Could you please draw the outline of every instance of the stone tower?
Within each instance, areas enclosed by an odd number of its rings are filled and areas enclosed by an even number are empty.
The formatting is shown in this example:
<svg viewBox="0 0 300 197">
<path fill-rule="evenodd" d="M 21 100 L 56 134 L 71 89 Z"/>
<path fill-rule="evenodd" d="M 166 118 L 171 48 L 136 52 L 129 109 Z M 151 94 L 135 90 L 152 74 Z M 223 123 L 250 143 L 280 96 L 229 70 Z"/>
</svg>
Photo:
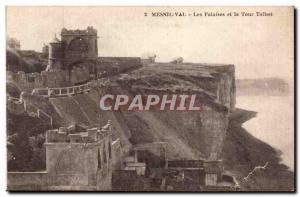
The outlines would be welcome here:
<svg viewBox="0 0 300 197">
<path fill-rule="evenodd" d="M 63 59 L 63 55 L 64 55 L 61 43 L 58 39 L 57 39 L 56 34 L 54 38 L 49 44 L 49 53 L 48 66 L 47 70 L 51 70 L 52 71 L 57 70 L 61 70 L 62 69 Z"/>
<path fill-rule="evenodd" d="M 97 35 L 97 30 L 92 27 L 87 27 L 87 29 L 83 30 L 68 30 L 65 28 L 62 29 L 61 34 L 61 38 L 62 44 L 64 51 L 64 65 L 65 69 L 71 70 L 73 65 L 76 64 L 81 63 L 85 61 L 90 61 L 96 60 L 98 56 Z"/>
</svg>

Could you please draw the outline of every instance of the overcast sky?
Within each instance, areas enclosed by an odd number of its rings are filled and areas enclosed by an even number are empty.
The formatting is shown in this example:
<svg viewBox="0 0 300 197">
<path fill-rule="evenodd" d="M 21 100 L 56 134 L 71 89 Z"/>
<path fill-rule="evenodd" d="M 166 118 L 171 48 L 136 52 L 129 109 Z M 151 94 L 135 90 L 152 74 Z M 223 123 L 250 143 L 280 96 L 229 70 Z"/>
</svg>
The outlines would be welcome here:
<svg viewBox="0 0 300 197">
<path fill-rule="evenodd" d="M 189 7 L 185 8 L 129 7 L 125 8 L 85 7 L 7 7 L 7 35 L 20 40 L 22 49 L 30 49 L 41 51 L 43 44 L 53 39 L 55 32 L 60 39 L 60 31 L 62 27 L 73 29 L 84 29 L 88 26 L 92 26 L 98 30 L 98 47 L 100 56 L 139 56 L 143 53 L 151 52 L 157 54 L 157 61 L 169 61 L 174 57 L 182 56 L 186 62 L 221 63 L 235 64 L 237 78 L 277 77 L 292 78 L 293 74 L 293 8 L 243 8 L 239 7 L 229 8 L 221 8 Z M 151 12 L 159 11 L 184 11 L 191 14 L 195 13 L 213 12 L 223 13 L 236 12 L 240 13 L 245 11 L 250 12 L 262 11 L 271 12 L 273 16 L 257 17 L 229 17 L 151 17 Z M 147 17 L 143 16 L 145 12 L 149 13 Z"/>
</svg>

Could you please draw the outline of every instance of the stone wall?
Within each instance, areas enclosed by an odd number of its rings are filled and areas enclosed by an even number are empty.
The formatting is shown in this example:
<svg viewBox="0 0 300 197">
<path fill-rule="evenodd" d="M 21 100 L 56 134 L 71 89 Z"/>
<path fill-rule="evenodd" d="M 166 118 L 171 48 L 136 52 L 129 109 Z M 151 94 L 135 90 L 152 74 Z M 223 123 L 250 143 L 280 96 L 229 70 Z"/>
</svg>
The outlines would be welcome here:
<svg viewBox="0 0 300 197">
<path fill-rule="evenodd" d="M 97 35 L 97 29 L 96 31 L 93 27 L 89 27 L 85 30 L 72 30 L 62 29 L 61 35 L 62 43 L 62 44 L 64 48 L 64 63 L 66 67 L 66 68 L 71 64 L 78 61 L 85 59 L 85 60 L 89 60 L 96 59 L 98 56 Z"/>
<path fill-rule="evenodd" d="M 42 71 L 42 73 L 25 73 L 21 71 L 20 71 L 16 73 L 8 71 L 7 72 L 7 83 L 12 83 L 16 85 L 21 91 L 27 91 L 31 92 L 34 88 L 51 87 L 60 87 L 68 83 L 69 79 L 68 80 L 69 74 L 65 71 L 60 71 L 52 72 Z"/>
<path fill-rule="evenodd" d="M 114 170 L 118 170 L 122 169 L 123 165 L 123 153 L 122 151 L 120 139 L 118 137 L 118 139 L 112 142 L 112 167 Z"/>
<path fill-rule="evenodd" d="M 26 91 L 31 92 L 32 90 L 36 88 L 57 87 L 64 87 L 73 85 L 81 83 L 83 83 L 89 80 L 89 73 L 88 69 L 82 68 L 77 68 L 73 70 L 72 69 L 71 73 L 65 70 L 54 71 L 54 72 L 43 71 L 40 73 L 25 73 L 21 71 L 20 71 L 16 73 L 9 71 L 7 71 L 7 83 L 12 83 L 18 87 L 21 91 Z"/>
<path fill-rule="evenodd" d="M 108 124 L 99 130 L 97 129 L 82 129 L 87 132 L 72 133 L 77 128 L 71 127 L 66 128 L 64 127 L 57 129 L 47 131 L 45 146 L 46 148 L 46 171 L 42 173 L 31 173 L 24 172 L 14 173 L 8 172 L 8 188 L 10 191 L 15 190 L 95 190 L 110 190 L 111 188 L 112 165 L 113 157 L 111 144 L 110 129 L 110 125 Z M 76 137 L 80 137 L 81 141 L 76 141 Z"/>
<path fill-rule="evenodd" d="M 70 80 L 70 84 L 74 85 L 79 84 L 86 82 L 88 82 L 90 79 L 90 72 L 88 68 L 86 67 L 74 67 L 71 71 Z"/>
<path fill-rule="evenodd" d="M 126 72 L 141 67 L 141 62 L 140 58 L 122 57 L 108 57 L 104 58 L 100 58 L 99 62 L 95 63 L 95 65 L 90 62 L 84 62 L 76 64 L 71 70 L 42 71 L 41 73 L 26 73 L 22 71 L 16 72 L 7 71 L 7 83 L 12 83 L 22 91 L 27 91 L 31 92 L 34 88 L 46 88 L 65 87 L 85 83 L 91 80 L 91 73 L 98 77 L 104 77 L 110 75 L 114 75 L 120 73 Z"/>
<path fill-rule="evenodd" d="M 42 189 L 43 186 L 46 181 L 47 172 L 8 172 L 7 175 L 7 190 L 11 191 L 26 190 L 32 190 L 30 191 L 38 190 Z"/>
</svg>

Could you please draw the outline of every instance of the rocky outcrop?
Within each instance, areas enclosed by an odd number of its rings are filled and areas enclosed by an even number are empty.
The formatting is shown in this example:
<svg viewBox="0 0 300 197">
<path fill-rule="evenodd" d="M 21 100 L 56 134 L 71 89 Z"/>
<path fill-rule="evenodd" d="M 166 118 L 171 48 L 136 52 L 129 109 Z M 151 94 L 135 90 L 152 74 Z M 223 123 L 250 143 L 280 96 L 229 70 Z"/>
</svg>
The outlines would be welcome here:
<svg viewBox="0 0 300 197">
<path fill-rule="evenodd" d="M 233 111 L 230 117 L 228 131 L 224 142 L 224 146 L 222 152 L 222 157 L 224 160 L 225 168 L 234 173 L 243 191 L 294 191 L 294 174 L 286 165 L 282 164 L 279 151 L 262 141 L 256 138 L 246 131 L 242 126 L 243 123 L 256 116 L 256 112 L 239 109 Z"/>
</svg>

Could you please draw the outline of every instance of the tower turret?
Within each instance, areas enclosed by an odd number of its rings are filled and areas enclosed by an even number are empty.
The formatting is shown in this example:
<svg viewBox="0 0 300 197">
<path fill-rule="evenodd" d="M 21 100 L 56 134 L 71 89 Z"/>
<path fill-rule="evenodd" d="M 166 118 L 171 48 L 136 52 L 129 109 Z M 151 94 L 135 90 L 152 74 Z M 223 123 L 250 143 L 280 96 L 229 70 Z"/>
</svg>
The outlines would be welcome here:
<svg viewBox="0 0 300 197">
<path fill-rule="evenodd" d="M 62 29 L 61 34 L 61 41 L 63 44 L 65 48 L 64 49 L 64 55 L 65 59 L 64 64 L 66 68 L 75 63 L 84 60 L 96 60 L 98 56 L 97 35 L 97 30 L 92 27 L 87 27 L 87 29 L 83 30 L 68 30 L 64 28 Z"/>
<path fill-rule="evenodd" d="M 58 70 L 62 69 L 62 67 L 63 51 L 61 42 L 55 35 L 54 39 L 49 43 L 49 55 L 48 66 L 48 70 Z"/>
</svg>

